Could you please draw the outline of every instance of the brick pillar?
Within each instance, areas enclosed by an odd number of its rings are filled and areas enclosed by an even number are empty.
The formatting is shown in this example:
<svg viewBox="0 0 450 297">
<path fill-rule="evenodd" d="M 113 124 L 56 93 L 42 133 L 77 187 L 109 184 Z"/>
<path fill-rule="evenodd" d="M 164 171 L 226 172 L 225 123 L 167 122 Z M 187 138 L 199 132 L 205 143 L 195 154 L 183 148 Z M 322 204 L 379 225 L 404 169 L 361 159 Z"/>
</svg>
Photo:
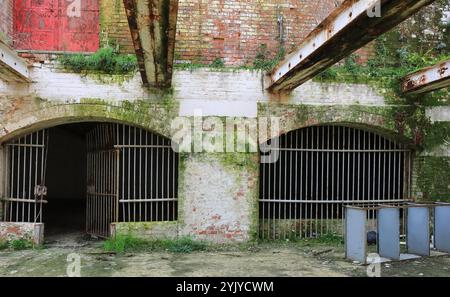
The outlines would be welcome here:
<svg viewBox="0 0 450 297">
<path fill-rule="evenodd" d="M 179 213 L 180 235 L 189 235 L 196 239 L 219 243 L 245 242 L 256 238 L 258 227 L 258 183 L 259 165 L 257 153 L 218 153 L 214 154 L 198 153 L 181 157 L 179 181 Z"/>
</svg>

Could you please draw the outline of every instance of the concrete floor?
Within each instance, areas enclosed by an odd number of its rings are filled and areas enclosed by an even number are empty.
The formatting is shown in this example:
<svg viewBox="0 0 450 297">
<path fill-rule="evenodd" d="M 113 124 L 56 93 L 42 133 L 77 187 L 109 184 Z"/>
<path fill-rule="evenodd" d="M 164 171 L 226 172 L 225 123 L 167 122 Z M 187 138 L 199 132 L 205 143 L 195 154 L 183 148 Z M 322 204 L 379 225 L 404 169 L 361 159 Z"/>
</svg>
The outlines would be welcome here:
<svg viewBox="0 0 450 297">
<path fill-rule="evenodd" d="M 242 247 L 233 246 L 202 252 L 195 252 L 187 254 L 179 254 L 162 251 L 154 252 L 140 252 L 120 254 L 104 253 L 101 241 L 89 240 L 81 233 L 72 233 L 57 239 L 47 240 L 46 248 L 34 250 L 14 251 L 0 251 L 0 276 L 67 276 L 68 256 L 72 254 L 79 255 L 81 260 L 81 276 L 233 276 L 254 276 L 258 277 L 273 276 L 366 276 L 366 267 L 346 261 L 343 257 L 343 246 L 333 246 L 324 244 L 296 243 L 273 243 Z M 450 256 L 415 259 L 410 261 L 385 263 L 381 265 L 381 276 L 450 276 Z"/>
</svg>

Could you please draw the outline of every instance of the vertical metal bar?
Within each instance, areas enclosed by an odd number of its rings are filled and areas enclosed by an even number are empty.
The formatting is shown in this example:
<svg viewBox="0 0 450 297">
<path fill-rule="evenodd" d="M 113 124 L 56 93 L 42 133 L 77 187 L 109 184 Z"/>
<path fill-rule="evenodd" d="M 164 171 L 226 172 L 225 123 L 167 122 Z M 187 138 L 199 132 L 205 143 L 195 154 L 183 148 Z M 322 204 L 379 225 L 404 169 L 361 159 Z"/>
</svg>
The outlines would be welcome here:
<svg viewBox="0 0 450 297">
<path fill-rule="evenodd" d="M 4 192 L 7 198 L 8 197 L 12 197 L 11 195 L 11 191 L 9 187 L 10 185 L 10 177 L 11 171 L 10 173 L 11 168 L 10 165 L 11 159 L 10 161 L 11 153 L 11 147 L 5 145 L 4 150 L 4 161 L 5 159 L 4 166 L 4 174 L 5 172 L 4 181 Z M 8 215 L 9 213 L 9 205 L 8 201 L 4 201 L 2 204 L 3 206 L 3 210 L 2 219 L 5 221 L 9 221 Z"/>
<path fill-rule="evenodd" d="M 280 215 L 280 224 L 284 220 L 287 224 L 286 215 L 286 183 L 287 177 L 286 175 L 287 171 L 287 152 L 284 152 L 284 160 L 283 164 L 284 170 L 284 190 L 283 195 L 280 191 L 280 197 L 283 196 L 281 199 L 285 200 L 284 202 L 282 201 L 280 201 L 280 210 L 283 208 L 283 219 L 282 221 Z M 286 224 L 283 231 L 283 238 L 286 239 Z M 286 135 L 285 140 L 287 143 L 287 137 Z M 280 181 L 280 187 L 281 185 L 281 179 Z M 280 233 L 280 238 L 281 236 L 281 231 Z"/>
<path fill-rule="evenodd" d="M 140 146 L 139 151 L 139 170 L 138 185 L 137 185 L 139 188 L 139 199 L 142 199 L 142 176 L 142 149 Z M 142 221 L 142 216 L 141 218 L 142 210 L 142 202 L 140 202 L 139 205 L 139 221 Z M 139 129 L 139 144 L 142 145 L 142 129 Z"/>
<path fill-rule="evenodd" d="M 271 194 L 271 186 L 272 182 L 271 175 L 271 167 L 272 163 L 267 163 L 263 165 L 266 168 L 268 177 L 267 180 L 268 181 L 267 198 L 268 200 L 271 199 L 272 195 Z M 269 201 L 267 204 L 267 238 L 270 239 L 271 222 L 270 217 L 271 219 L 271 204 Z"/>
<path fill-rule="evenodd" d="M 309 195 L 308 197 L 310 185 L 309 170 L 309 153 L 310 155 L 309 146 L 309 128 L 307 128 L 306 131 L 306 147 L 308 151 L 306 151 L 305 158 L 306 165 L 305 188 L 306 192 L 305 196 L 306 200 L 310 200 Z M 307 218 L 306 224 L 306 237 L 311 237 L 311 219 L 310 214 L 308 215 L 309 211 L 308 202 L 307 201 L 305 207 L 306 213 L 305 217 Z M 308 227 L 309 225 L 309 229 L 308 231 Z"/>
<path fill-rule="evenodd" d="M 331 200 L 333 201 L 331 205 L 331 217 L 333 221 L 332 224 L 332 228 L 334 232 L 335 226 L 335 201 L 334 182 L 335 177 L 334 170 L 334 165 L 335 157 L 336 153 L 333 151 L 331 154 L 332 159 L 331 164 Z M 336 126 L 332 126 L 332 132 L 331 136 L 332 140 L 332 144 L 331 146 L 333 150 L 335 149 L 335 144 Z"/>
<path fill-rule="evenodd" d="M 11 164 L 12 162 L 10 176 L 10 181 L 11 197 L 14 197 L 15 193 L 14 192 L 14 187 L 15 183 L 14 179 L 15 175 L 15 152 L 16 148 L 13 146 L 11 146 L 12 155 Z M 10 207 L 9 208 L 9 221 L 13 221 L 13 209 L 14 205 L 12 201 L 8 203 Z"/>
<path fill-rule="evenodd" d="M 300 221 L 299 225 L 300 231 L 300 238 L 303 238 L 303 224 L 305 216 L 303 214 L 303 208 L 304 202 L 306 199 L 306 194 L 304 197 L 303 192 L 303 175 L 304 177 L 303 170 L 303 158 L 304 152 L 302 149 L 300 152 L 300 201 L 301 199 L 300 206 Z M 299 133 L 300 133 L 300 148 L 304 149 L 304 141 L 303 139 L 304 131 L 302 128 Z"/>
<path fill-rule="evenodd" d="M 353 154 L 352 152 L 347 152 L 347 172 L 346 176 L 347 182 L 346 198 L 345 199 L 350 201 L 354 197 L 351 197 L 350 192 L 350 160 Z M 351 143 L 351 136 L 353 128 L 347 127 L 347 148 L 349 149 L 353 149 L 353 147 Z M 344 224 L 345 222 L 345 218 L 343 218 L 342 222 L 343 226 L 342 229 L 342 233 L 344 236 L 345 228 Z M 342 214 L 344 217 L 345 213 L 345 205 L 343 204 L 341 205 L 342 209 Z"/>
<path fill-rule="evenodd" d="M 373 181 L 373 177 L 371 177 L 371 173 L 372 173 L 371 169 L 372 161 L 371 159 L 372 155 L 369 150 L 369 152 L 367 154 L 367 159 L 368 163 L 367 170 L 367 181 L 368 179 L 367 186 L 367 196 L 369 197 L 366 199 L 370 201 L 373 200 L 371 196 L 371 187 L 370 182 Z M 370 132 L 366 132 L 368 137 L 368 150 L 372 149 L 371 142 L 371 134 Z M 369 220 L 372 220 L 373 218 L 373 210 L 369 210 Z"/>
<path fill-rule="evenodd" d="M 178 155 L 175 151 L 171 150 L 172 154 L 172 160 L 173 158 L 172 165 L 172 189 L 173 197 L 178 199 L 178 196 L 176 188 L 176 172 L 178 172 L 177 167 Z M 178 203 L 177 201 L 172 203 L 173 207 L 172 218 L 172 220 L 177 220 L 177 218 L 176 216 Z"/>
<path fill-rule="evenodd" d="M 343 149 L 342 156 L 342 160 L 340 165 L 342 170 L 341 181 L 341 202 L 342 201 L 346 200 L 345 185 L 345 157 L 347 157 L 347 153 L 345 152 L 346 144 L 345 146 L 346 134 L 346 127 L 342 127 L 342 151 Z M 344 227 L 343 223 L 343 204 L 344 203 L 340 202 L 338 206 L 339 215 L 341 223 L 341 229 L 342 231 Z"/>
<path fill-rule="evenodd" d="M 45 146 L 45 147 L 41 149 L 41 165 L 42 163 L 41 170 L 41 182 L 42 184 L 45 179 L 44 173 L 45 168 L 44 167 L 46 166 L 45 157 L 46 150 L 48 149 L 46 145 L 47 141 L 46 142 L 47 137 L 48 139 L 47 130 L 43 130 L 43 135 L 42 142 Z M 39 205 L 39 222 L 42 223 L 42 200 Z"/>
<path fill-rule="evenodd" d="M 282 194 L 282 188 L 281 190 L 282 184 L 281 179 L 282 175 L 281 172 L 283 163 L 282 160 L 283 155 L 284 157 L 285 151 L 280 151 L 280 158 L 278 162 L 278 181 L 277 179 L 278 185 L 277 200 L 278 210 L 278 214 L 277 221 L 280 227 L 282 225 L 281 222 L 282 222 L 281 218 L 281 214 L 282 202 L 280 201 Z M 278 230 L 278 239 L 281 239 L 281 230 Z"/>
<path fill-rule="evenodd" d="M 31 147 L 29 149 L 29 159 L 28 178 L 28 199 L 31 202 L 33 193 L 32 178 L 32 169 L 33 149 L 35 148 Z M 27 204 L 27 221 L 30 222 L 31 222 L 31 212 L 30 214 L 31 207 L 31 203 L 28 203 Z M 33 144 L 33 133 L 31 133 L 30 136 L 30 143 Z"/>
<path fill-rule="evenodd" d="M 260 184 L 261 184 L 260 197 L 261 201 L 266 199 L 266 192 L 265 188 L 266 180 L 266 165 L 261 162 L 262 157 L 260 154 L 260 160 L 259 158 L 260 164 L 260 168 L 262 179 Z M 265 217 L 266 219 L 265 212 L 265 206 L 266 202 L 260 202 L 260 206 L 262 210 L 262 216 L 260 216 L 260 233 L 259 235 L 262 240 L 266 239 L 265 238 Z"/>
<path fill-rule="evenodd" d="M 272 183 L 273 185 L 272 198 L 273 202 L 271 203 L 272 209 L 272 239 L 276 239 L 276 222 L 275 218 L 276 206 L 276 202 L 277 196 L 276 198 L 277 180 L 277 173 L 276 175 L 277 169 L 276 171 L 278 165 L 280 161 L 280 155 L 278 159 L 276 162 L 270 164 L 272 165 L 273 171 Z M 280 154 L 281 156 L 281 151 Z"/>
<path fill-rule="evenodd" d="M 336 213 L 337 217 L 336 224 L 336 228 L 340 228 L 339 227 L 340 214 L 339 207 L 340 209 L 339 201 L 342 200 L 341 191 L 342 191 L 341 186 L 341 176 L 340 174 L 342 165 L 341 160 L 340 152 L 339 152 L 341 148 L 341 128 L 337 126 L 337 133 L 338 137 L 337 146 L 338 150 L 337 155 L 337 171 L 336 181 L 337 191 L 336 196 L 337 200 L 336 205 Z M 336 230 L 335 232 L 337 232 L 337 229 Z"/>
<path fill-rule="evenodd" d="M 328 124 L 327 129 L 327 137 L 326 150 L 327 148 L 326 157 L 326 199 L 327 201 L 331 200 L 329 188 L 329 179 L 330 173 L 329 169 L 330 165 L 330 151 L 329 153 L 330 145 L 330 127 Z M 328 202 L 325 207 L 326 207 L 326 232 L 329 233 L 330 224 L 329 221 L 330 217 L 329 213 L 330 209 L 329 204 Z"/>
<path fill-rule="evenodd" d="M 26 174 L 27 148 L 28 147 L 24 146 L 23 151 L 23 168 L 22 175 L 23 173 L 22 179 L 23 177 L 22 184 L 22 197 L 23 199 L 27 199 L 26 182 Z M 21 202 L 21 220 L 24 222 L 26 222 L 25 217 L 25 202 Z M 26 136 L 23 137 L 24 143 L 24 144 L 28 144 Z"/>
<path fill-rule="evenodd" d="M 397 186 L 396 178 L 397 172 L 397 154 L 395 151 L 391 154 L 393 154 L 393 170 L 392 174 L 393 188 L 393 195 L 392 199 L 397 199 L 397 194 L 398 190 L 396 186 Z M 393 145 L 394 149 L 396 149 L 397 145 L 397 144 L 394 140 Z"/>
<path fill-rule="evenodd" d="M 391 158 L 392 152 L 389 152 L 388 154 L 389 158 L 388 163 L 388 195 L 387 199 L 390 200 L 392 199 L 391 190 Z M 388 143 L 389 149 L 392 149 L 392 143 L 390 140 Z"/>
<path fill-rule="evenodd" d="M 154 148 L 151 148 L 150 151 L 150 173 L 151 171 L 150 178 L 150 196 L 151 198 L 155 197 L 153 194 L 153 182 L 154 178 L 153 173 L 154 167 L 155 167 L 153 162 Z M 150 205 L 150 221 L 153 221 L 153 202 L 151 202 Z M 151 143 L 153 146 L 154 142 L 154 136 L 155 135 L 151 134 Z"/>
<path fill-rule="evenodd" d="M 34 185 L 35 187 L 38 183 L 38 173 L 39 155 L 39 150 L 43 149 L 41 148 L 36 148 L 35 156 L 34 169 Z M 33 220 L 37 219 L 36 218 L 37 207 L 36 202 L 36 200 L 33 204 Z M 39 143 L 39 132 L 36 132 L 36 143 Z M 34 189 L 33 192 L 32 196 L 34 199 Z"/>
<path fill-rule="evenodd" d="M 131 148 L 127 148 L 127 163 L 128 168 L 127 177 L 128 180 L 127 197 L 126 199 L 130 199 L 131 191 L 131 170 L 130 166 L 131 158 L 131 153 L 132 149 Z M 126 206 L 128 214 L 127 222 L 131 222 L 131 214 L 130 209 L 131 211 L 131 205 L 127 201 Z M 128 125 L 128 143 L 126 144 L 130 145 L 131 143 L 131 129 Z"/>
<path fill-rule="evenodd" d="M 293 172 L 292 170 L 293 166 L 293 150 L 292 152 L 293 144 L 293 134 L 292 132 L 289 134 L 290 138 L 290 146 L 288 146 L 292 149 L 289 151 L 289 180 L 288 184 L 289 190 L 289 198 L 291 201 L 295 199 L 293 194 L 292 193 L 293 184 L 292 186 Z M 293 223 L 295 228 L 295 219 L 293 222 L 292 217 L 292 202 L 290 202 L 289 205 L 289 227 L 290 225 L 289 233 L 289 237 L 291 238 L 295 236 L 295 231 L 293 235 L 292 233 L 292 225 Z"/>
<path fill-rule="evenodd" d="M 21 197 L 20 188 L 20 179 L 21 153 L 21 145 L 20 147 L 21 142 L 21 138 L 20 137 L 18 141 L 19 145 L 17 148 L 17 153 L 18 157 L 17 162 L 17 198 L 23 198 Z M 17 222 L 21 222 L 21 220 L 19 218 L 19 202 L 15 202 L 16 214 L 16 220 Z"/>
<path fill-rule="evenodd" d="M 148 163 L 147 165 L 148 159 L 148 152 L 149 148 L 145 148 L 144 173 L 145 171 L 144 180 L 144 184 L 145 186 L 144 191 L 144 195 L 145 199 L 148 199 Z M 148 202 L 145 202 L 144 205 L 144 215 L 145 221 L 148 221 L 147 210 L 147 206 Z M 148 145 L 148 133 L 149 132 L 145 131 L 145 144 Z"/>
<path fill-rule="evenodd" d="M 355 201 L 355 185 L 356 181 L 355 174 L 356 154 L 354 151 L 352 154 L 353 159 L 352 168 L 352 202 Z M 351 133 L 353 137 L 352 149 L 356 149 L 356 133 L 354 128 L 351 128 Z"/>
<path fill-rule="evenodd" d="M 401 182 L 401 176 L 402 162 L 401 164 L 402 156 L 405 154 L 402 152 L 398 152 L 398 168 L 397 172 L 398 172 L 397 178 L 398 182 L 397 189 L 398 187 L 397 193 L 398 191 L 398 198 L 396 199 L 402 199 Z"/>
<path fill-rule="evenodd" d="M 372 187 L 372 195 L 371 200 L 376 200 L 376 189 L 375 191 L 376 182 L 375 182 L 377 177 L 376 176 L 376 152 L 373 152 L 372 155 L 372 178 L 371 180 L 373 184 Z M 373 142 L 371 148 L 371 149 L 375 150 L 377 149 L 376 144 L 376 136 L 373 132 L 372 134 L 373 138 Z"/>
<path fill-rule="evenodd" d="M 314 144 L 314 130 L 310 128 L 309 127 L 307 131 L 306 129 L 306 133 L 308 136 L 306 139 L 306 146 L 309 150 L 308 155 L 308 164 L 307 162 L 308 168 L 311 161 L 311 177 L 314 176 L 313 173 L 313 153 L 310 149 L 312 148 Z M 308 183 L 308 192 L 309 196 L 307 195 L 309 199 L 310 200 L 308 209 L 309 213 L 309 237 L 312 237 L 313 233 L 312 218 L 312 204 L 311 200 L 314 198 L 312 198 L 313 184 L 313 178 L 308 177 L 307 175 Z M 312 130 L 311 133 L 311 148 L 309 146 L 309 131 Z M 308 172 L 309 170 L 305 171 Z"/>
<path fill-rule="evenodd" d="M 315 171 L 316 171 L 315 177 L 316 183 L 315 187 L 316 189 L 315 194 L 315 198 L 314 198 L 316 201 L 319 200 L 319 194 L 318 189 L 319 179 L 318 181 L 319 175 L 319 160 L 318 162 L 319 156 L 319 152 L 315 151 L 316 161 Z M 315 205 L 315 236 L 318 237 L 318 209 L 321 204 L 316 202 Z M 314 129 L 316 130 L 316 134 L 314 142 L 315 142 L 315 148 L 319 149 L 319 128 L 317 125 Z"/>
<path fill-rule="evenodd" d="M 132 199 L 136 199 L 136 186 L 137 180 L 136 175 L 137 165 L 136 160 L 137 148 L 134 148 L 132 149 L 133 153 L 133 164 L 132 169 L 133 167 L 133 184 L 132 182 L 133 188 L 133 195 Z M 133 202 L 133 222 L 136 222 L 136 202 Z M 136 139 L 137 135 L 136 131 L 136 127 L 134 127 L 134 134 L 133 141 L 133 145 L 136 145 Z"/>
<path fill-rule="evenodd" d="M 284 169 L 284 193 L 283 198 L 286 202 L 287 197 L 286 195 L 287 195 L 286 189 L 287 187 L 287 157 L 288 153 L 286 152 L 284 152 L 284 161 L 283 165 Z M 284 210 L 283 219 L 286 223 L 287 222 L 286 211 L 286 204 L 288 203 L 284 202 L 283 205 Z M 285 226 L 284 230 L 284 234 L 283 235 L 284 239 L 286 239 L 286 230 L 287 228 Z M 285 142 L 287 142 L 287 134 L 285 137 Z M 281 182 L 280 180 L 280 184 L 281 186 Z M 280 194 L 281 196 L 281 193 Z"/>
<path fill-rule="evenodd" d="M 171 148 L 167 147 L 169 148 L 166 148 L 167 153 L 167 157 L 166 158 L 167 160 L 167 164 L 166 168 L 167 174 L 165 183 L 166 185 L 166 194 L 168 197 L 169 198 L 175 198 L 172 194 L 171 196 L 170 185 L 170 177 L 171 169 L 170 171 Z M 170 221 L 170 203 L 174 203 L 173 202 L 167 201 L 166 204 L 167 211 L 167 215 L 166 220 Z M 168 146 L 170 146 L 170 142 L 168 139 L 166 142 Z"/>
<path fill-rule="evenodd" d="M 116 193 L 115 210 L 115 222 L 119 222 L 119 199 L 120 199 L 119 195 L 120 189 L 119 190 L 120 180 L 120 150 L 116 150 L 115 152 L 116 160 L 116 170 L 115 189 Z"/>
<path fill-rule="evenodd" d="M 159 167 L 160 161 L 159 152 L 159 148 L 156 148 L 156 177 L 155 175 L 156 181 L 156 196 L 157 198 L 161 198 L 161 196 L 159 193 Z M 159 213 L 159 203 L 157 200 L 156 205 L 156 221 L 158 221 L 160 220 Z M 156 144 L 160 146 L 159 135 L 156 135 Z"/>
<path fill-rule="evenodd" d="M 383 154 L 382 152 L 383 158 L 383 173 L 382 190 L 382 194 L 380 198 L 384 200 L 387 199 L 386 194 L 386 186 L 387 180 L 386 182 L 387 172 L 387 163 L 386 165 L 387 160 L 386 144 L 386 138 L 383 138 L 383 146 L 382 144 L 383 150 Z"/>
<path fill-rule="evenodd" d="M 367 198 L 365 185 L 366 173 L 366 152 L 363 152 L 362 154 L 363 158 L 363 162 L 362 175 L 363 179 L 362 184 L 362 190 L 363 190 L 362 194 L 363 200 L 368 200 L 365 198 Z M 363 150 L 366 150 L 366 133 L 367 132 L 363 131 Z"/>
<path fill-rule="evenodd" d="M 411 199 L 412 197 L 412 164 L 413 160 L 412 159 L 412 153 L 410 150 L 408 153 L 408 188 L 409 197 L 407 198 Z"/>
<path fill-rule="evenodd" d="M 382 199 L 381 190 L 381 176 L 382 172 L 381 167 L 381 161 L 382 153 L 378 153 L 378 185 L 377 198 L 378 200 Z M 381 150 L 381 137 L 379 134 L 378 137 L 377 149 Z"/>
<path fill-rule="evenodd" d="M 301 176 L 301 168 L 298 167 L 298 151 L 295 151 L 295 166 L 294 170 L 295 174 L 294 185 L 294 190 L 295 200 L 302 200 L 301 193 L 298 197 L 297 190 L 298 190 L 297 186 L 298 180 L 298 176 Z M 297 203 L 298 205 L 297 201 L 294 206 L 295 216 L 294 215 L 295 221 L 295 225 L 294 234 L 295 238 L 299 237 L 298 236 L 297 228 L 297 224 L 301 219 L 301 214 L 297 219 L 298 214 L 297 213 Z M 295 148 L 299 149 L 298 148 L 298 131 L 295 131 Z M 300 173 L 299 175 L 299 171 L 300 169 Z"/>
</svg>

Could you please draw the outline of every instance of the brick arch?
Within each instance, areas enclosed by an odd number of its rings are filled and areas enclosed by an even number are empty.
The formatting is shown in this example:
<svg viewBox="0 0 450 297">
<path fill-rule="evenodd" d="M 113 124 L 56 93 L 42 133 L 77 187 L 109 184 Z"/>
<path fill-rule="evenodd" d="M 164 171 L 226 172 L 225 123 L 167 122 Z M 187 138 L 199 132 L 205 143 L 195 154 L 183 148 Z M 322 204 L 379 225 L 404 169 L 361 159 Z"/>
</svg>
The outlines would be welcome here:
<svg viewBox="0 0 450 297">
<path fill-rule="evenodd" d="M 137 109 L 132 106 L 116 105 L 109 103 L 102 102 L 100 103 L 69 103 L 53 104 L 41 107 L 36 110 L 28 112 L 15 114 L 10 118 L 4 121 L 7 122 L 0 126 L 0 144 L 18 136 L 30 133 L 38 130 L 65 124 L 85 122 L 105 122 L 120 123 L 145 129 L 170 139 L 170 125 L 167 125 L 167 118 L 170 119 L 171 115 L 167 113 L 167 109 L 161 109 L 161 106 L 148 104 L 148 109 L 141 108 Z"/>
<path fill-rule="evenodd" d="M 397 131 L 395 120 L 385 112 L 378 112 L 370 110 L 370 108 L 357 108 L 354 106 L 307 106 L 295 106 L 291 105 L 286 107 L 281 107 L 280 110 L 273 110 L 273 115 L 280 117 L 280 131 L 279 135 L 283 135 L 292 131 L 312 126 L 329 125 L 337 125 L 356 128 L 376 133 L 388 139 L 400 141 L 406 145 L 415 146 L 411 136 L 407 134 L 402 134 Z M 260 139 L 260 142 L 268 141 L 268 137 L 265 139 Z"/>
</svg>

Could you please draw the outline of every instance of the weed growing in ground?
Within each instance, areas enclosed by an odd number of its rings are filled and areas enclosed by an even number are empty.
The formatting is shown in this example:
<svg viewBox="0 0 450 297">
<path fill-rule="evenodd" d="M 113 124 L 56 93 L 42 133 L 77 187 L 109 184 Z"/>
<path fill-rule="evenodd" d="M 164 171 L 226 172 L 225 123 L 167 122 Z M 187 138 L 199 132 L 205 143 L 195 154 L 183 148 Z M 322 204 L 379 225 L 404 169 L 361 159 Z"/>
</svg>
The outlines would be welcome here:
<svg viewBox="0 0 450 297">
<path fill-rule="evenodd" d="M 204 251 L 207 247 L 207 243 L 200 241 L 196 241 L 189 237 L 183 237 L 176 239 L 148 240 L 137 238 L 131 235 L 120 235 L 113 238 L 109 239 L 104 242 L 104 247 L 105 251 L 119 253 L 139 251 L 161 251 L 163 250 L 175 253 L 190 253 L 194 251 Z"/>
</svg>

